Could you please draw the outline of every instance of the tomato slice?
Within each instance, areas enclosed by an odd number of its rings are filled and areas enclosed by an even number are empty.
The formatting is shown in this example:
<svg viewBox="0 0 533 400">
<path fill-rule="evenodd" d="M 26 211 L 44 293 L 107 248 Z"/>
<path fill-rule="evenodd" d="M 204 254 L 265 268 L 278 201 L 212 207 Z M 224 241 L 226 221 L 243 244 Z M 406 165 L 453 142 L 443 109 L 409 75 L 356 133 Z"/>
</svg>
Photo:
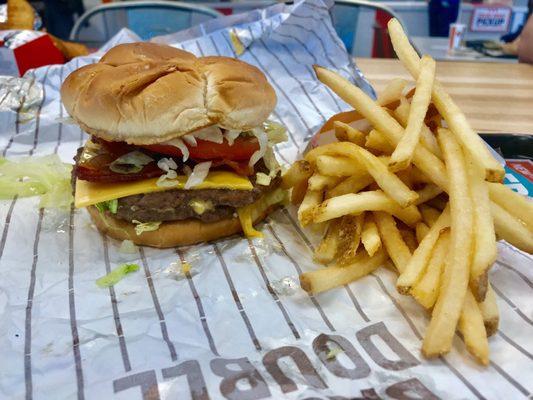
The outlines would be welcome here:
<svg viewBox="0 0 533 400">
<path fill-rule="evenodd" d="M 231 146 L 225 139 L 222 143 L 217 143 L 209 141 L 197 139 L 197 146 L 186 146 L 189 148 L 190 158 L 197 160 L 204 160 L 223 159 L 237 161 L 249 160 L 255 151 L 259 150 L 259 144 L 256 138 L 237 138 Z M 182 156 L 181 150 L 175 146 L 162 144 L 155 144 L 153 145 L 145 145 L 141 146 L 151 151 L 172 156 Z"/>
<path fill-rule="evenodd" d="M 249 176 L 254 174 L 254 168 L 249 166 L 249 164 L 246 160 L 245 162 L 232 160 L 223 159 L 219 160 L 212 160 L 211 168 L 222 167 L 228 167 L 232 170 L 239 175 L 244 176 Z"/>
</svg>

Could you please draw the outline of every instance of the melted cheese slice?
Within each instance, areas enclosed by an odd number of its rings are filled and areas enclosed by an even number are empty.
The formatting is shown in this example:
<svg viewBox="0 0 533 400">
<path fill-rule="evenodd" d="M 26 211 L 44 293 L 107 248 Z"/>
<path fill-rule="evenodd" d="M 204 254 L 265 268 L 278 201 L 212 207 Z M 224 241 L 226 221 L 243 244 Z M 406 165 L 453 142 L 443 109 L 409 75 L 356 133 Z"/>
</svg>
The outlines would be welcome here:
<svg viewBox="0 0 533 400">
<path fill-rule="evenodd" d="M 75 199 L 75 207 L 78 208 L 86 207 L 98 203 L 137 194 L 156 192 L 175 189 L 182 189 L 187 181 L 187 176 L 178 176 L 175 180 L 179 183 L 175 186 L 169 187 L 156 186 L 157 178 L 152 178 L 144 180 L 132 182 L 112 183 L 104 183 L 90 182 L 82 180 L 76 180 Z M 205 180 L 190 190 L 201 189 L 221 189 L 244 190 L 252 190 L 253 186 L 249 179 L 231 172 L 225 171 L 214 171 L 209 173 Z"/>
</svg>

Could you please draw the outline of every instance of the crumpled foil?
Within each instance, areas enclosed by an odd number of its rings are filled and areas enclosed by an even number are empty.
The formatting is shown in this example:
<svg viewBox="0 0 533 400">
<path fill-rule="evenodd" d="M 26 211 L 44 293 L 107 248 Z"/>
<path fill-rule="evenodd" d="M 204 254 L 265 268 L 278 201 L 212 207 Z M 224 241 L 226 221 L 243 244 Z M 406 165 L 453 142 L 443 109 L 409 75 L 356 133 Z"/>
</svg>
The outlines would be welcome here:
<svg viewBox="0 0 533 400">
<path fill-rule="evenodd" d="M 134 254 L 122 251 L 121 243 L 101 235 L 94 227 L 86 211 L 54 212 L 37 210 L 38 199 L 23 198 L 0 202 L 0 398 L 19 399 L 281 399 L 414 399 L 517 399 L 530 397 L 533 392 L 532 363 L 533 309 L 533 263 L 530 257 L 503 243 L 491 277 L 501 310 L 500 330 L 490 339 L 491 364 L 483 369 L 472 360 L 458 336 L 450 354 L 430 362 L 420 356 L 421 339 L 428 321 L 427 313 L 408 297 L 397 293 L 394 274 L 386 268 L 351 284 L 314 297 L 297 287 L 299 273 L 320 268 L 311 257 L 320 234 L 299 228 L 293 207 L 275 212 L 259 227 L 266 237 L 250 241 L 238 235 L 212 243 L 177 249 L 134 248 Z M 279 160 L 286 164 L 300 157 L 308 139 L 331 115 L 350 108 L 316 80 L 311 68 L 313 63 L 333 68 L 371 93 L 371 88 L 362 77 L 332 27 L 329 15 L 330 1 L 307 0 L 292 6 L 278 4 L 263 10 L 223 18 L 183 32 L 156 39 L 201 55 L 231 55 L 262 68 L 277 92 L 278 104 L 272 117 L 288 127 L 289 141 L 275 149 Z M 71 71 L 99 59 L 105 50 L 117 44 L 139 40 L 133 33 L 123 30 L 96 54 L 28 72 L 22 80 L 3 81 L 14 89 L 8 91 L 0 113 L 0 151 L 9 158 L 56 153 L 69 163 L 86 136 L 77 125 L 71 124 L 58 96 L 61 83 Z M 140 271 L 130 274 L 112 288 L 98 288 L 95 280 L 124 262 L 139 264 Z M 11 93 L 32 80 L 44 96 L 29 91 L 28 100 Z M 22 117 L 22 109 L 32 110 L 33 118 Z"/>
</svg>

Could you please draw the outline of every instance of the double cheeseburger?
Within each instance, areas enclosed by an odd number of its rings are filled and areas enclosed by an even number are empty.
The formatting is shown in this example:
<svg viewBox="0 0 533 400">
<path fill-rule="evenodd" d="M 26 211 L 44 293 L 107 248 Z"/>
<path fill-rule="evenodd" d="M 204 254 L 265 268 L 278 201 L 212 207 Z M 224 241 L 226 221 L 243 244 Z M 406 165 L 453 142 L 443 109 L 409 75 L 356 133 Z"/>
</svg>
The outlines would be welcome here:
<svg viewBox="0 0 533 400">
<path fill-rule="evenodd" d="M 279 167 L 272 150 L 273 145 L 286 139 L 284 127 L 267 120 L 277 102 L 275 92 L 262 73 L 255 67 L 238 60 L 224 57 L 196 57 L 192 54 L 172 47 L 148 43 L 118 45 L 108 51 L 97 63 L 80 68 L 69 75 L 61 87 L 61 98 L 68 113 L 91 138 L 78 150 L 73 171 L 76 208 L 86 207 L 99 230 L 119 240 L 130 240 L 137 244 L 159 247 L 170 247 L 209 241 L 243 231 L 249 236 L 258 235 L 252 225 L 265 218 L 274 207 L 284 201 L 285 194 L 279 187 Z"/>
</svg>

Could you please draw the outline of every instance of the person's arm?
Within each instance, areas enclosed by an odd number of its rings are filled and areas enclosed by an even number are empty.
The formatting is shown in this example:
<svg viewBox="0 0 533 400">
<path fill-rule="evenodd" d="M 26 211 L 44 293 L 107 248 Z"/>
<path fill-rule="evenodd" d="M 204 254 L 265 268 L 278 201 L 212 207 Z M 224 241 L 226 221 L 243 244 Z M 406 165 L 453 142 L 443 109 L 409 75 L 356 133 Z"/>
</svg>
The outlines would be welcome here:
<svg viewBox="0 0 533 400">
<path fill-rule="evenodd" d="M 522 32 L 519 38 L 518 49 L 518 56 L 520 62 L 533 64 L 533 15 L 530 15 Z"/>
</svg>

